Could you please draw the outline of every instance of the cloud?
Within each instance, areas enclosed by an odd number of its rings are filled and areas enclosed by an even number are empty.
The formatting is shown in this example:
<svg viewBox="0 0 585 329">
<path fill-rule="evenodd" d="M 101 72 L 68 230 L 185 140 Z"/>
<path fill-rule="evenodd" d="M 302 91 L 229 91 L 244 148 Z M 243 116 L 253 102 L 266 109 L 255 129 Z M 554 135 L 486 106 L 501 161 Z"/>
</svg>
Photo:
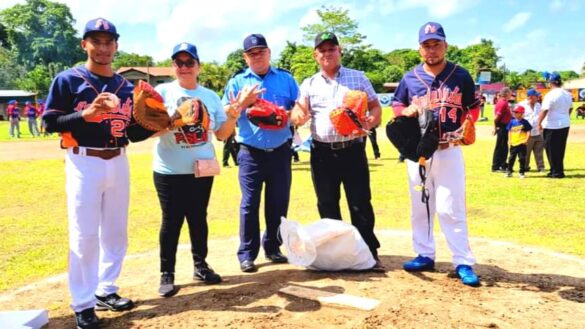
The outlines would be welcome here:
<svg viewBox="0 0 585 329">
<path fill-rule="evenodd" d="M 531 12 L 520 12 L 515 15 L 504 25 L 503 30 L 506 32 L 510 32 L 515 30 L 525 25 L 528 21 L 531 16 Z"/>
</svg>

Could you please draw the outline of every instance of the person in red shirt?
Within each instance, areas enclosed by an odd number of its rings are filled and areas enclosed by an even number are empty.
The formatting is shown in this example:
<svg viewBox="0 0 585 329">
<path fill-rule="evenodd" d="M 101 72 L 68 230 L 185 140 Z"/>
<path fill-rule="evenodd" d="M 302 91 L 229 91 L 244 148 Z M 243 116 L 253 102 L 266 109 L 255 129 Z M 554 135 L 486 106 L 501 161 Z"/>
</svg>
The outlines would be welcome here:
<svg viewBox="0 0 585 329">
<path fill-rule="evenodd" d="M 19 126 L 21 114 L 20 113 L 20 108 L 18 108 L 18 102 L 14 100 L 12 100 L 8 102 L 7 113 L 10 123 L 10 136 L 13 138 L 20 138 L 20 126 Z"/>
<path fill-rule="evenodd" d="M 506 87 L 499 92 L 498 100 L 495 106 L 494 130 L 493 132 L 496 136 L 496 143 L 493 154 L 492 167 L 492 172 L 496 172 L 498 171 L 505 172 L 507 169 L 506 159 L 508 154 L 508 133 L 506 128 L 512 117 L 511 110 L 508 101 L 511 95 L 510 89 Z"/>
</svg>

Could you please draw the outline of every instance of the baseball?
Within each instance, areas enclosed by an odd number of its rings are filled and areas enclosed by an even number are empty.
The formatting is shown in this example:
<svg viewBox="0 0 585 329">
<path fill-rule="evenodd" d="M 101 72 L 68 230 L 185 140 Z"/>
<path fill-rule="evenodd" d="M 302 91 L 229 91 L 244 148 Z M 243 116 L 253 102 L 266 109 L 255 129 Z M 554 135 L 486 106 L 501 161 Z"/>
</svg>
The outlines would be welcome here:
<svg viewBox="0 0 585 329">
<path fill-rule="evenodd" d="M 112 109 L 117 108 L 120 102 L 119 98 L 114 94 L 108 93 L 108 97 L 101 103 L 105 106 Z"/>
</svg>

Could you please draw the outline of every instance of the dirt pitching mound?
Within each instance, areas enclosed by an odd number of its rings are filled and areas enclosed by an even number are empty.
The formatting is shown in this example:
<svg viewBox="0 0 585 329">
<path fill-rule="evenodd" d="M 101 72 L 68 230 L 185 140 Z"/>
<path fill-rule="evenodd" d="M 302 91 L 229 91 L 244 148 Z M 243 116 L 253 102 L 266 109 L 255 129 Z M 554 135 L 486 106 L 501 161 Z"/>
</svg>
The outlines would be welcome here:
<svg viewBox="0 0 585 329">
<path fill-rule="evenodd" d="M 472 239 L 471 244 L 479 263 L 475 267 L 482 280 L 482 286 L 478 288 L 465 287 L 453 275 L 449 252 L 442 237 L 438 236 L 438 254 L 436 271 L 410 275 L 401 269 L 401 264 L 412 256 L 410 234 L 402 231 L 382 231 L 378 233 L 382 246 L 380 254 L 387 272 L 341 273 L 315 272 L 289 265 L 275 265 L 258 258 L 259 272 L 249 274 L 240 273 L 235 253 L 238 243 L 237 238 L 210 241 L 208 261 L 225 280 L 221 285 L 205 285 L 192 279 L 192 262 L 188 246 L 181 246 L 178 255 L 176 282 L 180 287 L 179 293 L 172 298 L 160 298 L 157 294 L 159 279 L 158 251 L 128 256 L 119 282 L 120 294 L 136 300 L 137 308 L 125 313 L 99 312 L 104 328 L 237 328 L 250 329 L 273 328 L 562 328 L 581 328 L 585 317 L 585 260 L 571 256 L 483 239 Z M 44 308 L 49 310 L 50 320 L 48 328 L 74 328 L 74 320 L 70 310 L 66 275 L 60 275 L 0 296 L 0 310 L 8 310 Z M 278 290 L 289 285 L 295 285 L 377 299 L 381 303 L 374 311 L 365 311 L 344 307 L 335 307 L 280 294 Z"/>
</svg>

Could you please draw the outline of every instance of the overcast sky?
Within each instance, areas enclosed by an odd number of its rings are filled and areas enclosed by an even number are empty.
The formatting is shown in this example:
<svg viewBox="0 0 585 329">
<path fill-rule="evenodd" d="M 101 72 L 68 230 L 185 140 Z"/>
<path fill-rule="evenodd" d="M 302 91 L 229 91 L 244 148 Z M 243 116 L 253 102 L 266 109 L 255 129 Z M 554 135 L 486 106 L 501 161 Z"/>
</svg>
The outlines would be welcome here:
<svg viewBox="0 0 585 329">
<path fill-rule="evenodd" d="M 459 47 L 464 47 L 478 42 L 483 38 L 493 40 L 504 63 L 511 70 L 521 72 L 529 68 L 540 71 L 573 70 L 580 73 L 585 59 L 585 34 L 583 30 L 583 19 L 585 15 L 585 1 L 575 0 L 408 0 L 358 0 L 354 1 L 272 0 L 259 0 L 253 1 L 231 0 L 199 1 L 191 0 L 57 0 L 69 6 L 76 21 L 76 29 L 81 32 L 87 20 L 100 16 L 111 20 L 117 27 L 120 34 L 120 50 L 152 56 L 156 60 L 168 59 L 174 45 L 183 41 L 194 43 L 197 47 L 202 61 L 215 61 L 223 63 L 230 52 L 242 46 L 243 37 L 252 33 L 261 33 L 266 36 L 273 53 L 273 59 L 277 57 L 287 41 L 302 42 L 301 26 L 319 21 L 315 10 L 326 4 L 333 3 L 349 10 L 350 17 L 359 23 L 359 32 L 367 36 L 366 42 L 383 51 L 404 48 L 417 49 L 418 28 L 427 21 L 436 21 L 444 26 L 448 42 Z M 26 2 L 21 0 L 1 0 L 0 9 Z"/>
</svg>

